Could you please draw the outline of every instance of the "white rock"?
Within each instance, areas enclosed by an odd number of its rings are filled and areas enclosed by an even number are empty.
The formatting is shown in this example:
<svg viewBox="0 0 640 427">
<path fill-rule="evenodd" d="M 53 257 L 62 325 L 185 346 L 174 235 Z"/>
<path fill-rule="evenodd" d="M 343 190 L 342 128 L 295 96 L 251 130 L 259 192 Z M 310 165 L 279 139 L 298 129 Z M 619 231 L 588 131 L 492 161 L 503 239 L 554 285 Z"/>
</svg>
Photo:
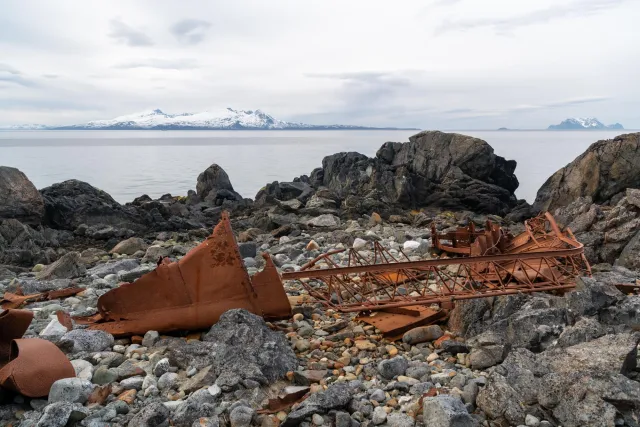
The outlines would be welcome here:
<svg viewBox="0 0 640 427">
<path fill-rule="evenodd" d="M 39 336 L 62 336 L 67 332 L 67 328 L 58 322 L 57 318 L 53 318 L 47 326 L 40 332 Z"/>
<path fill-rule="evenodd" d="M 407 240 L 409 241 L 404 242 L 403 247 L 405 250 L 414 250 L 419 248 L 420 246 L 420 242 L 415 241 L 411 240 Z"/>
<path fill-rule="evenodd" d="M 367 241 L 363 239 L 359 238 L 356 238 L 353 243 L 352 247 L 357 250 L 359 250 L 365 248 Z"/>
</svg>

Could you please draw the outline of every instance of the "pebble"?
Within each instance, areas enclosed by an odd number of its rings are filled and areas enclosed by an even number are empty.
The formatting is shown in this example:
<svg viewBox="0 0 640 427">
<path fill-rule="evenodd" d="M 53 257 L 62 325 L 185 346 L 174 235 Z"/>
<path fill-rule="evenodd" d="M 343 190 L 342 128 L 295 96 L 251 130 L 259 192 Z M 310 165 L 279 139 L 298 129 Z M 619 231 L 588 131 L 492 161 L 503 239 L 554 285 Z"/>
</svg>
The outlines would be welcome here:
<svg viewBox="0 0 640 427">
<path fill-rule="evenodd" d="M 356 340 L 354 344 L 358 350 L 367 350 L 372 351 L 376 349 L 377 345 L 374 343 L 368 340 Z"/>
<path fill-rule="evenodd" d="M 374 407 L 373 413 L 371 419 L 373 424 L 375 425 L 379 425 L 385 422 L 387 418 L 387 413 L 384 406 L 379 406 L 375 408 Z"/>
<path fill-rule="evenodd" d="M 312 419 L 313 424 L 317 425 L 315 426 L 320 426 L 324 424 L 324 420 L 322 416 L 318 414 L 313 414 Z"/>
</svg>

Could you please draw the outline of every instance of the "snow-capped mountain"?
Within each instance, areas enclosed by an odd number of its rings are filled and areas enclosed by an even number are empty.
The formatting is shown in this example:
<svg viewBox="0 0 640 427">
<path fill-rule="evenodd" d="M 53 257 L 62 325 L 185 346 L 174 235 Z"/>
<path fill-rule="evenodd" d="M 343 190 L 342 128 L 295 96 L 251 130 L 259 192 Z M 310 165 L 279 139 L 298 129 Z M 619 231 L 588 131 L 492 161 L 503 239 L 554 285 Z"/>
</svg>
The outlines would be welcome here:
<svg viewBox="0 0 640 427">
<path fill-rule="evenodd" d="M 45 130 L 50 129 L 50 127 L 46 125 L 36 124 L 24 124 L 22 125 L 16 125 L 0 126 L 0 130 Z"/>
<path fill-rule="evenodd" d="M 230 108 L 226 108 L 196 113 L 168 114 L 158 109 L 122 116 L 109 120 L 97 120 L 82 124 L 58 127 L 54 127 L 50 129 L 79 130 L 133 130 L 142 129 L 165 130 L 243 130 L 300 130 L 353 129 L 381 129 L 361 126 L 339 125 L 313 125 L 279 120 L 259 110 L 237 110 Z"/>
<path fill-rule="evenodd" d="M 624 129 L 621 124 L 617 123 L 610 125 L 606 125 L 601 122 L 595 118 L 570 118 L 563 121 L 557 125 L 551 125 L 547 128 L 550 130 L 581 130 L 585 129 L 589 130 L 608 129 Z"/>
</svg>

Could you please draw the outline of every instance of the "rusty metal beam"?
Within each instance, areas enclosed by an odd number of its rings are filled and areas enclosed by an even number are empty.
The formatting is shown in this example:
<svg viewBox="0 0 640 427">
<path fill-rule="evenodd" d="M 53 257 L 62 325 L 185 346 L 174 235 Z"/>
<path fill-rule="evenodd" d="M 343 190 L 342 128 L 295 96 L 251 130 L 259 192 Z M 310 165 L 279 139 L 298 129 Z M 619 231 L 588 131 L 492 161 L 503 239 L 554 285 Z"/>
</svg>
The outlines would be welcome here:
<svg viewBox="0 0 640 427">
<path fill-rule="evenodd" d="M 583 254 L 584 249 L 569 230 L 561 231 L 550 214 L 546 213 L 525 222 L 526 232 L 513 238 L 495 225 L 488 223 L 485 231 L 470 229 L 468 233 L 476 233 L 475 241 L 470 240 L 469 253 L 485 255 L 415 261 L 406 261 L 397 259 L 375 241 L 372 259 L 365 259 L 354 248 L 349 251 L 348 266 L 339 267 L 328 253 L 319 257 L 300 271 L 283 273 L 282 279 L 297 281 L 308 293 L 326 306 L 345 312 L 388 310 L 409 306 L 437 304 L 450 307 L 454 301 L 459 300 L 532 292 L 564 292 L 575 287 L 575 277 L 579 275 L 590 275 L 590 267 Z M 318 267 L 323 260 L 327 268 L 311 268 Z"/>
</svg>

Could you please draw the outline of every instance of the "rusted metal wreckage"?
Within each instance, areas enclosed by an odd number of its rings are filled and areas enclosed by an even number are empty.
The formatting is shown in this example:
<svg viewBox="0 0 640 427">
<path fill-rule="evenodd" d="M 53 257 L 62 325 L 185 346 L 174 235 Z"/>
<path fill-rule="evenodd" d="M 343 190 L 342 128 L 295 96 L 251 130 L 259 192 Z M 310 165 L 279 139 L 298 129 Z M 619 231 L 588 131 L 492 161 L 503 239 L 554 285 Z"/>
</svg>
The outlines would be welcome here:
<svg viewBox="0 0 640 427">
<path fill-rule="evenodd" d="M 87 318 L 74 318 L 77 322 L 90 324 L 89 328 L 103 330 L 117 336 L 145 333 L 150 330 L 161 331 L 205 329 L 211 327 L 225 311 L 240 307 L 268 319 L 283 319 L 291 316 L 291 307 L 276 268 L 269 256 L 264 254 L 266 265 L 262 271 L 250 277 L 245 267 L 233 234 L 228 215 L 226 211 L 208 238 L 177 262 L 170 262 L 168 258 L 161 259 L 156 269 L 131 283 L 127 283 L 102 295 L 98 300 L 98 314 Z"/>
<path fill-rule="evenodd" d="M 283 319 L 291 316 L 291 307 L 281 280 L 298 282 L 313 298 L 327 307 L 343 312 L 362 312 L 358 319 L 374 325 L 389 335 L 397 336 L 409 328 L 443 319 L 457 300 L 530 292 L 562 292 L 573 288 L 575 276 L 590 274 L 590 267 L 583 254 L 583 247 L 569 230 L 561 231 L 552 216 L 547 213 L 525 222 L 525 232 L 515 237 L 490 223 L 485 230 L 465 229 L 449 234 L 433 235 L 434 246 L 442 251 L 456 253 L 462 257 L 411 261 L 402 250 L 395 255 L 375 241 L 371 259 L 354 249 L 348 249 L 348 266 L 339 266 L 331 257 L 347 249 L 334 250 L 320 256 L 296 271 L 279 274 L 270 257 L 263 253 L 267 266 L 251 278 L 244 266 L 232 231 L 228 215 L 223 213 L 221 221 L 207 239 L 177 262 L 171 262 L 166 258 L 159 261 L 156 269 L 133 282 L 125 284 L 104 294 L 98 301 L 98 313 L 91 317 L 75 318 L 76 322 L 90 324 L 89 328 L 103 330 L 117 336 L 144 333 L 149 330 L 161 331 L 204 329 L 214 324 L 225 311 L 234 308 L 242 308 L 268 319 Z"/>
<path fill-rule="evenodd" d="M 575 278 L 580 275 L 590 275 L 590 267 L 583 253 L 583 245 L 577 241 L 569 229 L 562 231 L 548 212 L 525 222 L 525 231 L 514 237 L 496 225 L 488 223 L 485 230 L 477 231 L 472 227 L 445 234 L 433 233 L 432 240 L 435 248 L 461 257 L 411 261 L 401 249 L 396 257 L 375 241 L 372 259 L 366 259 L 355 249 L 349 249 L 347 266 L 341 268 L 330 258 L 336 251 L 322 255 L 296 272 L 282 273 L 283 280 L 296 280 L 313 297 L 328 307 L 344 312 L 365 312 L 358 319 L 374 325 L 389 336 L 398 336 L 410 328 L 434 322 L 444 317 L 456 301 L 477 298 L 533 292 L 564 292 L 575 287 Z"/>
</svg>

